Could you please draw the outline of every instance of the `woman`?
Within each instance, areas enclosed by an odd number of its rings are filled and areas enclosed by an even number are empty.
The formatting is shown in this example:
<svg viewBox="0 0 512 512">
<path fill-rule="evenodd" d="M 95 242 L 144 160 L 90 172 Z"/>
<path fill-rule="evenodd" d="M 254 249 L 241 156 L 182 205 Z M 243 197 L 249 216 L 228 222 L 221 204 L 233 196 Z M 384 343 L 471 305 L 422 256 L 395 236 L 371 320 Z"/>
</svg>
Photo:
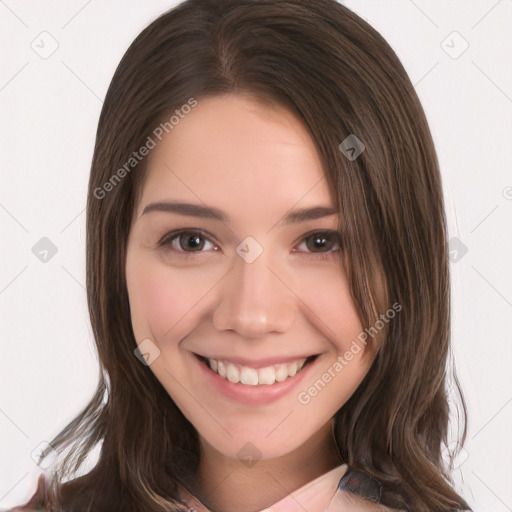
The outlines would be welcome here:
<svg viewBox="0 0 512 512">
<path fill-rule="evenodd" d="M 90 315 L 102 369 L 98 390 L 83 412 L 50 443 L 58 452 L 71 448 L 48 483 L 41 477 L 37 493 L 23 510 L 39 507 L 57 511 L 236 511 L 413 510 L 417 512 L 470 509 L 453 488 L 441 454 L 447 439 L 449 411 L 445 378 L 449 339 L 449 277 L 441 181 L 435 151 L 423 110 L 403 67 L 389 45 L 367 23 L 334 0 L 187 0 L 156 20 L 137 37 L 124 56 L 108 90 L 98 128 L 87 206 L 87 286 Z M 84 476 L 75 476 L 85 458 L 98 443 L 102 447 L 97 464 Z"/>
</svg>

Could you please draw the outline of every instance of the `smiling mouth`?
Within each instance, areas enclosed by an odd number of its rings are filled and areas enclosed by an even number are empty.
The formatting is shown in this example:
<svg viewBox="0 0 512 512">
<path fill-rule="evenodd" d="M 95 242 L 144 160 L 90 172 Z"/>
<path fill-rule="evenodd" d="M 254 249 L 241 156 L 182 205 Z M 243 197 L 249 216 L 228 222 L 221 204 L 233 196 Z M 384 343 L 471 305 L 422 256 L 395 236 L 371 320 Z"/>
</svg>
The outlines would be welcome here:
<svg viewBox="0 0 512 512">
<path fill-rule="evenodd" d="M 270 365 L 265 367 L 255 368 L 244 366 L 225 360 L 217 360 L 194 354 L 199 360 L 220 377 L 233 383 L 238 383 L 249 386 L 266 385 L 268 386 L 277 383 L 283 382 L 301 372 L 304 368 L 318 357 L 318 354 L 287 363 Z"/>
</svg>

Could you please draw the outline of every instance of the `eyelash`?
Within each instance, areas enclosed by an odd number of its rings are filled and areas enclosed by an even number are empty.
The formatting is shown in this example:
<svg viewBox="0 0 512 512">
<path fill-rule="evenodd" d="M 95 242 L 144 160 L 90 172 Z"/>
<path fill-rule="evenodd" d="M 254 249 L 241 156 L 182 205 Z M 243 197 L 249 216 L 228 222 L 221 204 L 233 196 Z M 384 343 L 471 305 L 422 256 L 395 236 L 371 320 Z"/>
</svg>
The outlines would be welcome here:
<svg viewBox="0 0 512 512">
<path fill-rule="evenodd" d="M 217 244 L 213 241 L 213 237 L 204 231 L 196 229 L 184 229 L 167 233 L 157 242 L 157 247 L 174 252 L 177 256 L 186 260 L 196 257 L 196 255 L 207 251 L 200 250 L 198 251 L 185 251 L 181 249 L 177 249 L 171 248 L 171 244 L 183 234 L 196 235 L 217 247 Z M 341 242 L 339 233 L 334 230 L 326 230 L 322 231 L 312 231 L 303 236 L 299 245 L 303 243 L 309 238 L 317 236 L 334 239 L 333 242 L 338 245 L 338 249 L 330 250 L 323 252 L 302 252 L 308 256 L 317 260 L 326 260 L 330 259 L 340 251 Z M 294 253 L 301 252 L 294 250 Z"/>
</svg>

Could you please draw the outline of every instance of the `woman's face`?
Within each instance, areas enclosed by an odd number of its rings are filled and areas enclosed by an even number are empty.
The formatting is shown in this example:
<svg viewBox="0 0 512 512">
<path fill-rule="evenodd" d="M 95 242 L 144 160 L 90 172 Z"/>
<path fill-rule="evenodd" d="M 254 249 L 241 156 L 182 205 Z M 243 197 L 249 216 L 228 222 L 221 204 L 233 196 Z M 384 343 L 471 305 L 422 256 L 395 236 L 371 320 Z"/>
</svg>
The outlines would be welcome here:
<svg viewBox="0 0 512 512">
<path fill-rule="evenodd" d="M 202 100 L 167 133 L 148 156 L 148 174 L 133 219 L 127 252 L 126 275 L 134 334 L 141 351 L 148 354 L 149 367 L 203 439 L 222 454 L 238 459 L 245 457 L 274 458 L 298 449 L 325 425 L 353 393 L 369 369 L 374 353 L 358 339 L 363 329 L 354 306 L 343 265 L 343 251 L 336 234 L 338 219 L 316 149 L 306 129 L 289 111 L 273 110 L 245 96 L 233 94 Z"/>
</svg>

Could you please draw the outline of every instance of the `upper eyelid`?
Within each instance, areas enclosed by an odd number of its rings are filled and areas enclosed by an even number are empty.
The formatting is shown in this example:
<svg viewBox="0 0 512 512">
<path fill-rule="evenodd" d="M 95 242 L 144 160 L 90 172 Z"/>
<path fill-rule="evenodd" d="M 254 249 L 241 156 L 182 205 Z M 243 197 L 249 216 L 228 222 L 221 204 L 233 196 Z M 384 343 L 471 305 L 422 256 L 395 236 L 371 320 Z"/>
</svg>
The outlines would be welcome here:
<svg viewBox="0 0 512 512">
<path fill-rule="evenodd" d="M 215 237 L 206 231 L 200 229 L 194 228 L 185 228 L 165 233 L 158 241 L 158 245 L 162 244 L 166 239 L 170 242 L 183 233 L 187 233 L 188 232 L 193 233 L 197 233 L 201 235 L 208 240 L 216 245 L 220 245 L 216 241 Z"/>
</svg>

